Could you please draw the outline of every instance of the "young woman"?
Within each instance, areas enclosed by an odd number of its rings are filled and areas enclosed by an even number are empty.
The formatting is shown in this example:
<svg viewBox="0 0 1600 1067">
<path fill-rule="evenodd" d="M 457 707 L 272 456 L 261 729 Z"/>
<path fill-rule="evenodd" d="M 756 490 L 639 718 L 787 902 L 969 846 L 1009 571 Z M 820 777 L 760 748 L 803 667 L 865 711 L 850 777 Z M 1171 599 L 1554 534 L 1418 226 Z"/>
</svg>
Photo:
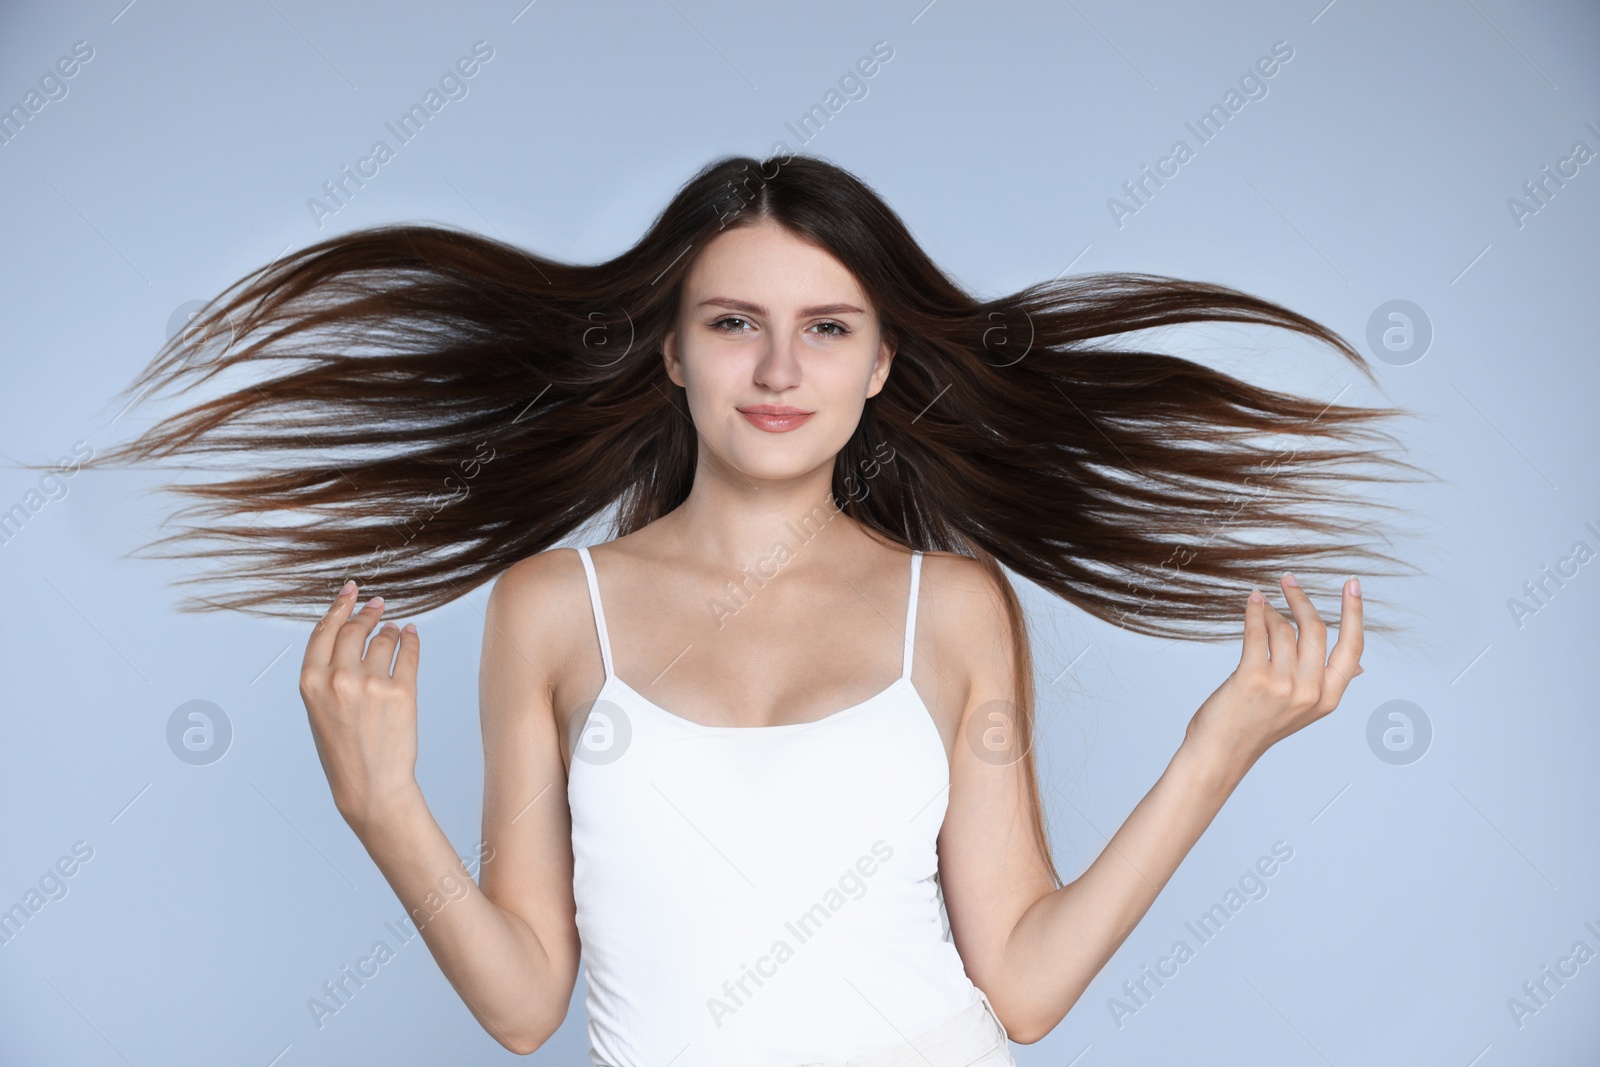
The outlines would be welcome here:
<svg viewBox="0 0 1600 1067">
<path fill-rule="evenodd" d="M 481 887 L 441 905 L 436 886 L 462 867 L 415 779 L 419 635 L 345 583 L 308 640 L 299 685 L 336 806 L 421 927 L 434 958 L 482 1025 L 509 1050 L 533 1052 L 561 1025 L 583 960 L 592 1062 L 615 1067 L 1012 1064 L 1007 1041 L 1036 1042 L 1057 1024 L 1139 921 L 1241 778 L 1271 745 L 1334 710 L 1361 667 L 1364 599 L 1356 578 L 1339 584 L 1336 642 L 1308 592 L 1338 551 L 1373 562 L 1328 486 L 1359 461 L 1415 469 L 1376 453 L 1367 421 L 1393 414 L 1266 391 L 1181 358 L 1091 343 L 1113 334 L 1206 319 L 1275 325 L 1326 341 L 1370 376 L 1360 357 L 1328 329 L 1274 304 L 1218 286 L 1145 275 L 1081 276 L 986 302 L 967 295 L 931 263 L 883 200 L 850 174 L 815 158 L 717 160 L 686 184 L 635 248 L 600 266 L 563 265 L 475 235 L 416 225 L 338 236 L 262 270 L 197 320 L 189 336 L 223 338 L 221 353 L 171 345 L 129 390 L 265 358 L 309 361 L 163 421 L 126 453 L 143 459 L 177 451 L 310 450 L 303 464 L 185 490 L 246 521 L 199 531 L 234 543 L 245 590 L 201 605 L 274 613 L 323 599 L 338 580 L 421 611 L 489 580 L 480 686 L 485 769 Z M 1034 761 L 1032 663 L 1021 609 L 1002 564 L 1101 618 L 1152 636 L 1244 635 L 1238 667 L 1201 702 L 1165 772 L 1088 869 L 1063 885 L 1049 852 Z M 612 539 L 583 544 L 586 524 L 616 504 Z M 1277 578 L 1292 622 L 1252 587 Z M 259 521 L 265 513 L 315 516 L 300 526 Z"/>
</svg>

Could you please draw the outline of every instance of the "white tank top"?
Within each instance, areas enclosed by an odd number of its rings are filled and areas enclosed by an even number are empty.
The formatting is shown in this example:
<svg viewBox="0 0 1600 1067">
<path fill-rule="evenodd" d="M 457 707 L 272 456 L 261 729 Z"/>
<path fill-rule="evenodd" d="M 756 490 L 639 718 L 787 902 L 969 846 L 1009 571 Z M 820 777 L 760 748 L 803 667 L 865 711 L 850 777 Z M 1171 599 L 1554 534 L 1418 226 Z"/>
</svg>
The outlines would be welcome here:
<svg viewBox="0 0 1600 1067">
<path fill-rule="evenodd" d="M 653 704 L 615 674 L 594 564 L 586 547 L 581 549 L 606 676 L 579 736 L 568 780 L 577 922 L 582 946 L 591 1062 L 608 1067 L 778 1067 L 882 1051 L 958 1012 L 982 996 L 967 976 L 951 937 L 938 880 L 936 841 L 947 807 L 949 766 L 941 735 L 910 678 L 921 552 L 913 554 L 901 676 L 871 698 L 812 722 L 760 727 L 702 726 Z"/>
</svg>

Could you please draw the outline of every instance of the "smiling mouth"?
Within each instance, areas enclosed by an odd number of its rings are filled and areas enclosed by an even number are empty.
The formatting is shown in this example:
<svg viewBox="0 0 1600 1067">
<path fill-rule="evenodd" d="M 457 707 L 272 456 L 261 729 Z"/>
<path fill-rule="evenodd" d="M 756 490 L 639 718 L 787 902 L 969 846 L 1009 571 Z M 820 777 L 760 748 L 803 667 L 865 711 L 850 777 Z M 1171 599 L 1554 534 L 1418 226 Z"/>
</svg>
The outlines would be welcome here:
<svg viewBox="0 0 1600 1067">
<path fill-rule="evenodd" d="M 753 425 L 767 432 L 786 432 L 797 428 L 809 419 L 814 413 L 787 406 L 775 405 L 757 405 L 737 410 Z"/>
</svg>

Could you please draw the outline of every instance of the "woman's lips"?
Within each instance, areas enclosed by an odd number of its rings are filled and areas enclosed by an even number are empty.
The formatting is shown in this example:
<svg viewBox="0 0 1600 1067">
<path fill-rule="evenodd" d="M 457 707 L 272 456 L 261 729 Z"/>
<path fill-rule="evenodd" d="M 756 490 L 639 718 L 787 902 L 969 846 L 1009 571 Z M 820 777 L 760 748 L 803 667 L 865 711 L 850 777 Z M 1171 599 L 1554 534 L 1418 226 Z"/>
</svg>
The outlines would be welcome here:
<svg viewBox="0 0 1600 1067">
<path fill-rule="evenodd" d="M 743 416 L 753 425 L 765 431 L 777 433 L 787 432 L 798 427 L 808 420 L 814 413 L 791 408 L 774 406 L 758 406 L 738 409 Z"/>
</svg>

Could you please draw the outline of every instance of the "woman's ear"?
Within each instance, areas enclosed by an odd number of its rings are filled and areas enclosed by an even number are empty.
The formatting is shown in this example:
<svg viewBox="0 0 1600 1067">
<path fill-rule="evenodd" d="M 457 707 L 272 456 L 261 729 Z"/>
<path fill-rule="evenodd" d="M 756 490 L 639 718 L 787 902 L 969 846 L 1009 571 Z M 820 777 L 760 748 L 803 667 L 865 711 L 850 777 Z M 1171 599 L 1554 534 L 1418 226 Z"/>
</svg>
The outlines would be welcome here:
<svg viewBox="0 0 1600 1067">
<path fill-rule="evenodd" d="M 878 394 L 881 390 L 887 379 L 895 352 L 894 348 L 886 341 L 881 341 L 871 376 L 869 380 L 867 394 L 869 398 Z"/>
<path fill-rule="evenodd" d="M 686 382 L 683 376 L 681 361 L 677 348 L 676 330 L 671 330 L 664 335 L 661 345 L 661 351 L 665 368 L 669 378 L 672 382 L 680 387 L 686 387 Z"/>
</svg>

